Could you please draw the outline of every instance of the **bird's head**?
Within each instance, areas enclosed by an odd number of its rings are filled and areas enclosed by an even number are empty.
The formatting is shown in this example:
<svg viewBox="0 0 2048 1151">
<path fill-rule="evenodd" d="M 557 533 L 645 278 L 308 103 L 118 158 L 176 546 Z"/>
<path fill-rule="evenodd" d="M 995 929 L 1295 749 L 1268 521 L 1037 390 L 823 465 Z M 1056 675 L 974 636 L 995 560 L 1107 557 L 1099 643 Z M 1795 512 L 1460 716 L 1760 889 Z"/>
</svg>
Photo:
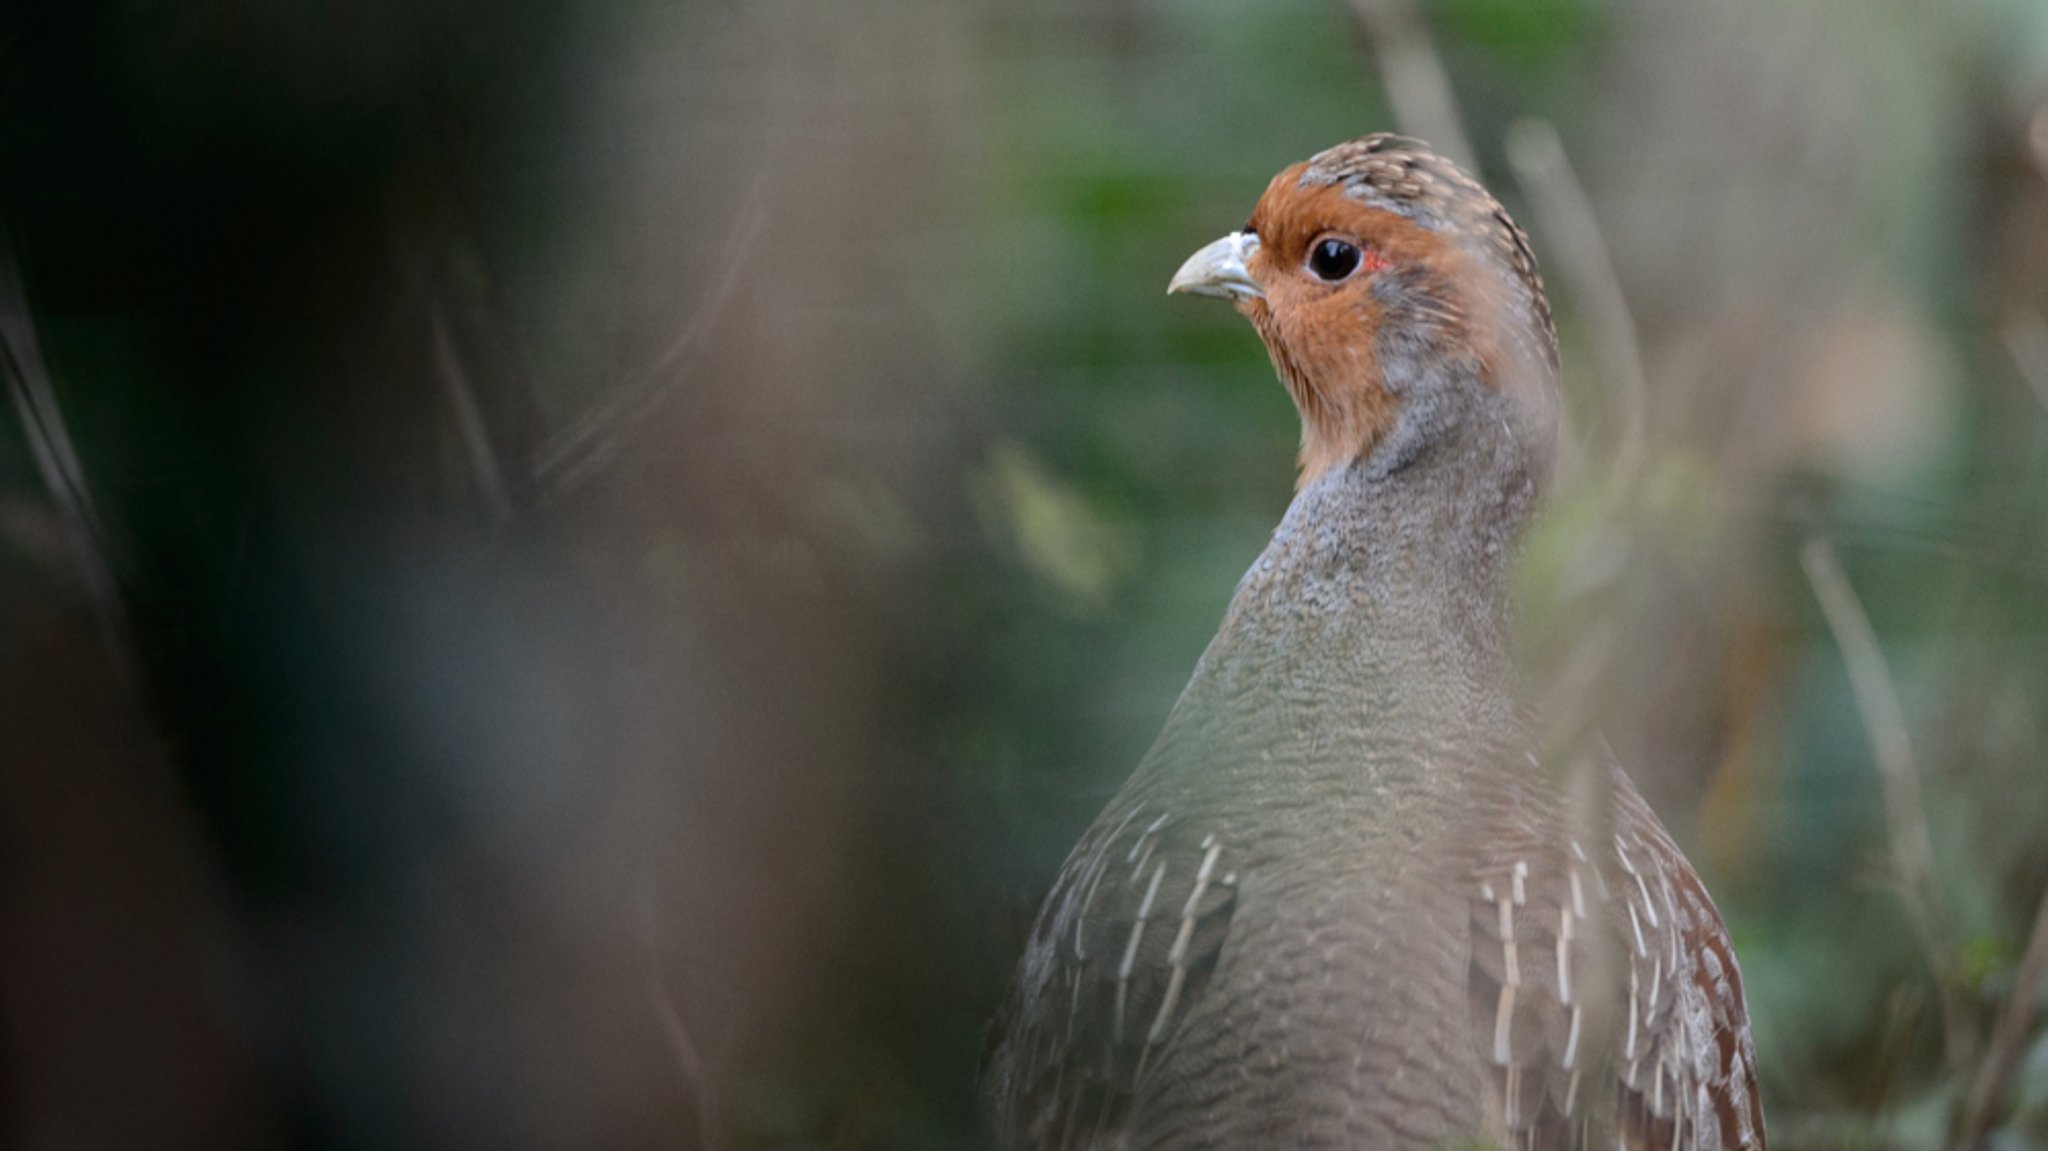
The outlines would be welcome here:
<svg viewBox="0 0 2048 1151">
<path fill-rule="evenodd" d="M 1226 298 L 1254 323 L 1302 416 L 1301 484 L 1359 460 L 1390 474 L 1462 426 L 1480 421 L 1507 433 L 1529 475 L 1541 482 L 1550 469 L 1556 436 L 1557 348 L 1550 313 L 1528 239 L 1490 194 L 1458 167 L 1412 140 L 1377 134 L 1336 146 L 1277 174 L 1244 227 L 1199 250 L 1175 273 L 1168 291 Z"/>
</svg>

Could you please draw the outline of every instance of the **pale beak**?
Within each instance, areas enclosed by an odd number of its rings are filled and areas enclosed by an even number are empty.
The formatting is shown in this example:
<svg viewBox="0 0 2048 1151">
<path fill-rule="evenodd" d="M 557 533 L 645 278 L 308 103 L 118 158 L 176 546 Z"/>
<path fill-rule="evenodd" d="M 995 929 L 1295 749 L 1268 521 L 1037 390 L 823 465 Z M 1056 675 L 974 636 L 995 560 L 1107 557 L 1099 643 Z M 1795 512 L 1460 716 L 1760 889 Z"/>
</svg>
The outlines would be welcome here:
<svg viewBox="0 0 2048 1151">
<path fill-rule="evenodd" d="M 1181 293 L 1216 297 L 1234 301 L 1264 298 L 1263 288 L 1247 272 L 1247 262 L 1258 250 L 1260 241 L 1255 233 L 1233 232 L 1205 246 L 1192 255 L 1172 277 L 1167 290 L 1169 294 Z"/>
</svg>

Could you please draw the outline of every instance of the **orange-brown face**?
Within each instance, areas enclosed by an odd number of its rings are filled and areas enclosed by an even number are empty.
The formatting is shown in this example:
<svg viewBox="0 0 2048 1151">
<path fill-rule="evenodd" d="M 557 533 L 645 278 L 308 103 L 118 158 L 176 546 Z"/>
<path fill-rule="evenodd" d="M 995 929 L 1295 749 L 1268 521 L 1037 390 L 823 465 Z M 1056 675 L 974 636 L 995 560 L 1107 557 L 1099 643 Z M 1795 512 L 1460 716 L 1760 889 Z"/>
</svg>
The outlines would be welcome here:
<svg viewBox="0 0 2048 1151">
<path fill-rule="evenodd" d="M 1244 231 L 1208 246 L 1187 262 L 1168 290 L 1226 297 L 1255 324 L 1303 418 L 1301 483 L 1365 455 L 1391 425 L 1397 403 L 1387 390 L 1379 359 L 1381 329 L 1391 321 L 1427 323 L 1436 338 L 1457 341 L 1483 361 L 1482 349 L 1472 348 L 1466 321 L 1469 302 L 1459 287 L 1475 281 L 1473 258 L 1463 247 L 1395 212 L 1363 203 L 1340 184 L 1302 181 L 1306 161 L 1279 172 L 1263 194 Z"/>
</svg>

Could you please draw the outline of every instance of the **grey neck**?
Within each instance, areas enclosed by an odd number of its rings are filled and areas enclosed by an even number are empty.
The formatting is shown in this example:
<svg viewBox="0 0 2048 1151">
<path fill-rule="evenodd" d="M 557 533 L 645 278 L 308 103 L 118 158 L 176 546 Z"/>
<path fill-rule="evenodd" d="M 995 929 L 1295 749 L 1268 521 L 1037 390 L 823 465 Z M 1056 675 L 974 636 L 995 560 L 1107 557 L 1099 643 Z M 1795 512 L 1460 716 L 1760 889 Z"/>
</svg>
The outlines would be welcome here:
<svg viewBox="0 0 2048 1151">
<path fill-rule="evenodd" d="M 1217 636 L 1198 668 L 1189 692 L 1217 715 L 1272 717 L 1277 696 L 1287 724 L 1298 727 L 1324 709 L 1371 727 L 1381 741 L 1465 730 L 1499 736 L 1514 723 L 1513 672 L 1506 610 L 1511 563 L 1538 487 L 1526 445 L 1519 442 L 1503 401 L 1490 393 L 1460 387 L 1436 394 L 1425 412 L 1410 408 L 1367 457 L 1318 477 L 1299 492 L 1263 554 L 1241 581 Z"/>
</svg>

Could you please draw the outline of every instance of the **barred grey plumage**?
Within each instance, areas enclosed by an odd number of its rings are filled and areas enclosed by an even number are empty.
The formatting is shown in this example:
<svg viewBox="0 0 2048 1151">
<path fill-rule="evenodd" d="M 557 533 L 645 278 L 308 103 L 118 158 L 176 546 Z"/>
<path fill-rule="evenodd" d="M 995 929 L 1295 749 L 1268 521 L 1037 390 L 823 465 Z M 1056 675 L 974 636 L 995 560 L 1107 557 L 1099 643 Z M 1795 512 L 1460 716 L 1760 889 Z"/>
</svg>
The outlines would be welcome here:
<svg viewBox="0 0 2048 1151">
<path fill-rule="evenodd" d="M 1244 232 L 1204 251 L 1174 283 L 1231 299 L 1257 326 L 1303 412 L 1305 481 L 1271 543 L 1239 585 L 1223 622 L 1150 754 L 1071 854 L 1039 916 L 984 1081 L 1001 1139 L 1034 1148 L 1438 1147 L 1477 1141 L 1519 1148 L 1763 1149 L 1764 1130 L 1740 972 L 1719 914 L 1682 853 L 1605 752 L 1547 766 L 1531 754 L 1535 725 L 1521 700 L 1508 644 L 1505 575 L 1549 463 L 1555 407 L 1556 339 L 1528 240 L 1477 182 L 1413 142 L 1377 135 L 1334 148 L 1276 177 Z M 1332 237 L 1371 253 L 1358 272 L 1325 278 L 1306 262 L 1310 246 Z M 1572 803 L 1566 792 L 1588 778 L 1607 788 L 1603 803 Z"/>
</svg>

